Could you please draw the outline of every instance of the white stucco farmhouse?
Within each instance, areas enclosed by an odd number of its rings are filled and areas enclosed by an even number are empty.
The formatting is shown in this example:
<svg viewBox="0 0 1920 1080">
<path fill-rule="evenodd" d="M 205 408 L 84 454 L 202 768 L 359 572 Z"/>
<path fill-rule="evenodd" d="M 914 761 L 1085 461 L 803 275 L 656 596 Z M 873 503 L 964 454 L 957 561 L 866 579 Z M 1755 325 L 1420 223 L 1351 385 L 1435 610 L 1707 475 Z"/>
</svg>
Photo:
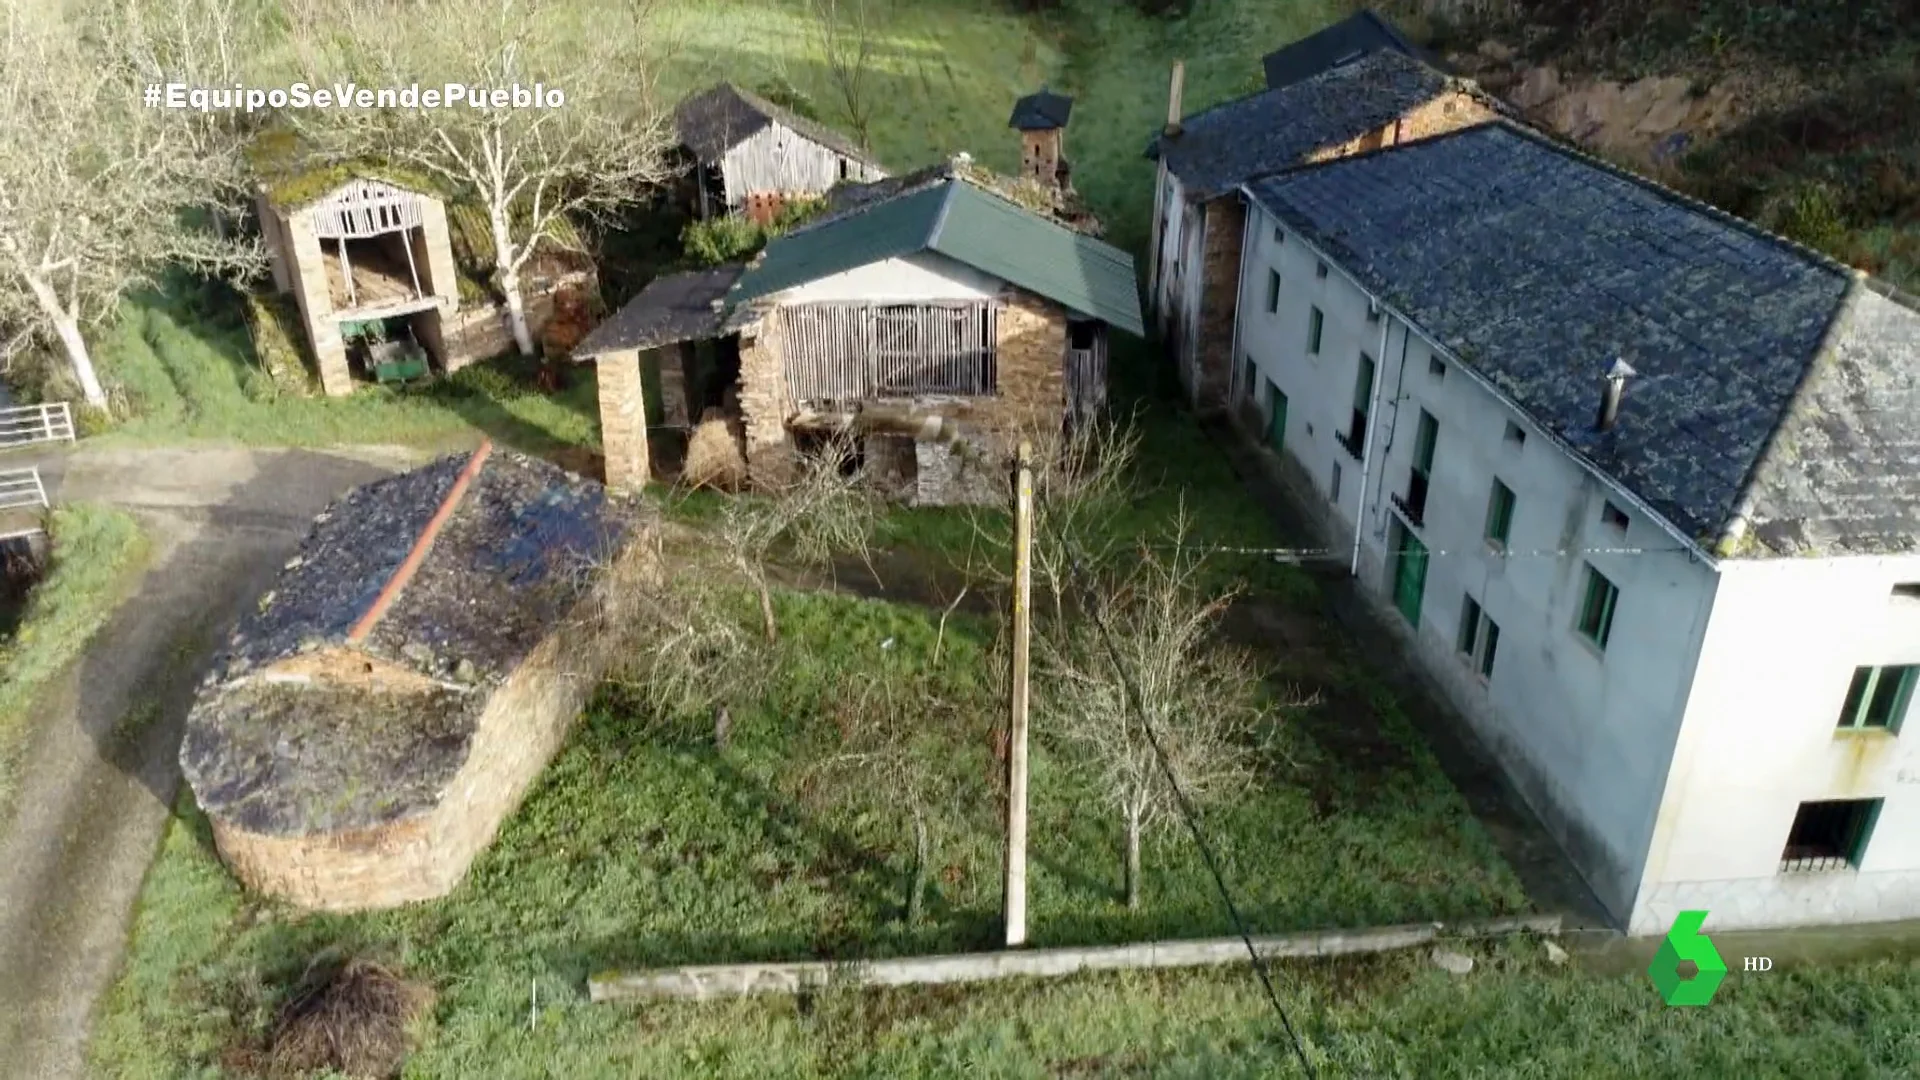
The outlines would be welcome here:
<svg viewBox="0 0 1920 1080">
<path fill-rule="evenodd" d="M 1231 390 L 1242 429 L 1268 446 L 1351 560 L 1364 594 L 1382 607 L 1567 850 L 1601 900 L 1633 934 L 1664 933 L 1677 910 L 1708 909 L 1715 928 L 1766 927 L 1920 917 L 1920 616 L 1920 305 L 1859 272 L 1505 121 L 1285 172 L 1241 187 L 1246 204 Z"/>
</svg>

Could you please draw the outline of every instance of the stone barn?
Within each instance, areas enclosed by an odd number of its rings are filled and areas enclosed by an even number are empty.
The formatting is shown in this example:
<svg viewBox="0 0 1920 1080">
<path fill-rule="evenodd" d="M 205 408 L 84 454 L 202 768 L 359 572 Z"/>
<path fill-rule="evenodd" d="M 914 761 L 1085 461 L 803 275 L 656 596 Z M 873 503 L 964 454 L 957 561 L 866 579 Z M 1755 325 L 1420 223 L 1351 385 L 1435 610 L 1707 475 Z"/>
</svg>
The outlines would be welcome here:
<svg viewBox="0 0 1920 1080">
<path fill-rule="evenodd" d="M 839 183 L 875 181 L 888 175 L 884 167 L 850 138 L 752 93 L 723 83 L 683 101 L 676 110 L 678 138 L 692 160 L 696 204 L 702 218 L 718 211 L 746 213 L 758 220 L 771 220 L 788 200 L 818 197 Z"/>
<path fill-rule="evenodd" d="M 551 465 L 483 446 L 470 456 L 454 456 L 357 489 L 323 512 L 296 556 L 237 630 L 189 715 L 181 751 L 183 772 L 208 820 L 220 855 L 245 886 L 307 908 L 341 911 L 382 908 L 444 895 L 454 887 L 550 759 L 611 658 L 611 612 L 619 585 L 655 569 L 651 529 L 643 510 Z"/>
<path fill-rule="evenodd" d="M 349 340 L 368 335 L 411 341 L 444 367 L 446 358 L 442 321 L 455 315 L 461 301 L 445 206 L 438 196 L 381 179 L 358 176 L 317 192 L 289 198 L 265 187 L 255 200 L 275 288 L 294 297 L 323 390 L 330 395 L 348 394 L 354 385 Z"/>
<path fill-rule="evenodd" d="M 600 374 L 602 426 L 611 487 L 632 488 L 645 481 L 644 460 L 622 448 L 646 446 L 645 384 L 674 385 L 661 351 L 694 340 L 721 339 L 724 365 L 698 380 L 681 375 L 677 384 L 709 387 L 699 405 L 721 400 L 742 430 L 748 473 L 756 485 L 779 484 L 795 454 L 835 434 L 855 436 L 870 474 L 911 503 L 944 504 L 982 499 L 1002 484 L 1001 464 L 1019 437 L 1053 431 L 1096 412 L 1105 404 L 1109 332 L 1143 330 L 1131 256 L 1059 220 L 1049 209 L 1060 192 L 1024 182 L 992 184 L 971 168 L 943 167 L 837 194 L 827 215 L 771 243 L 749 264 L 658 280 L 591 337 L 575 355 L 595 354 Z M 701 409 L 667 404 L 682 415 Z"/>
</svg>

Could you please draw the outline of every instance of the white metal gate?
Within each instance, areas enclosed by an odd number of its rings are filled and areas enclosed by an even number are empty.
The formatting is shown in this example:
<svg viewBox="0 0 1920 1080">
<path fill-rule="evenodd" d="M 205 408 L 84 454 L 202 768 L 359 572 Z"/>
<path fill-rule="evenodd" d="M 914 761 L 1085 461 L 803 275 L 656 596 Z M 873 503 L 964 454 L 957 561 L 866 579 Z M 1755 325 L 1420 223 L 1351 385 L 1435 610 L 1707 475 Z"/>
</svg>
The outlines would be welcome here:
<svg viewBox="0 0 1920 1080">
<path fill-rule="evenodd" d="M 10 449 L 49 442 L 74 441 L 75 433 L 70 407 L 66 401 L 0 409 L 0 450 Z"/>
</svg>

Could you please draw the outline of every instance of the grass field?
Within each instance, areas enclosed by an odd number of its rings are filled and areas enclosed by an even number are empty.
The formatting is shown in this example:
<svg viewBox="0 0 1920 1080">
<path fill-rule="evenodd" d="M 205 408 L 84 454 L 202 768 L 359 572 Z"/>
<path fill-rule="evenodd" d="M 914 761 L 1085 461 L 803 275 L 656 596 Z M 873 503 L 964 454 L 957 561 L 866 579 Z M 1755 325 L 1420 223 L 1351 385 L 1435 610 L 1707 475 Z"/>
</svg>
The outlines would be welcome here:
<svg viewBox="0 0 1920 1080">
<path fill-rule="evenodd" d="M 31 589 L 14 625 L 0 635 L 0 820 L 4 820 L 14 785 L 17 757 L 28 733 L 34 699 L 56 676 L 81 655 L 92 636 L 106 623 L 144 562 L 147 544 L 138 524 L 126 513 L 87 504 L 55 509 L 49 529 L 52 555 L 44 578 Z"/>
</svg>

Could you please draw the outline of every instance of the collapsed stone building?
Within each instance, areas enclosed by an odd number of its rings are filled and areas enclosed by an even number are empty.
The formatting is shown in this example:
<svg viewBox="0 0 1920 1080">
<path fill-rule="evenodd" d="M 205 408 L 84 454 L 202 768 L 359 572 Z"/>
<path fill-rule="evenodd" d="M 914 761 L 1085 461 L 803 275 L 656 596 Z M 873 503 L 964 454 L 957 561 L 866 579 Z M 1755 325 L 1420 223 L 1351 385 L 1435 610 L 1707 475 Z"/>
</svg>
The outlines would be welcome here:
<svg viewBox="0 0 1920 1080">
<path fill-rule="evenodd" d="M 307 908 L 341 910 L 382 908 L 443 895 L 454 887 L 547 763 L 609 663 L 620 586 L 656 572 L 651 520 L 643 508 L 551 465 L 483 445 L 469 457 L 455 456 L 356 489 L 327 509 L 259 606 L 237 628 L 188 717 L 181 764 L 224 861 L 247 887 Z"/>
<path fill-rule="evenodd" d="M 832 190 L 823 216 L 771 242 L 749 263 L 658 278 L 580 344 L 573 355 L 597 363 L 607 481 L 612 488 L 637 488 L 649 478 L 648 413 L 669 426 L 688 426 L 714 410 L 734 424 L 750 481 L 763 486 L 780 484 L 796 455 L 830 437 L 851 437 L 870 477 L 909 503 L 944 504 L 987 499 L 1003 480 L 1001 466 L 1020 437 L 1056 431 L 1094 413 L 1105 404 L 1109 332 L 1143 333 L 1131 256 L 1098 239 L 1099 226 L 1056 169 L 1047 181 L 995 176 L 964 157 L 911 174 Z M 707 363 L 694 344 L 702 340 L 722 343 Z M 647 387 L 666 400 L 649 408 Z"/>
</svg>

